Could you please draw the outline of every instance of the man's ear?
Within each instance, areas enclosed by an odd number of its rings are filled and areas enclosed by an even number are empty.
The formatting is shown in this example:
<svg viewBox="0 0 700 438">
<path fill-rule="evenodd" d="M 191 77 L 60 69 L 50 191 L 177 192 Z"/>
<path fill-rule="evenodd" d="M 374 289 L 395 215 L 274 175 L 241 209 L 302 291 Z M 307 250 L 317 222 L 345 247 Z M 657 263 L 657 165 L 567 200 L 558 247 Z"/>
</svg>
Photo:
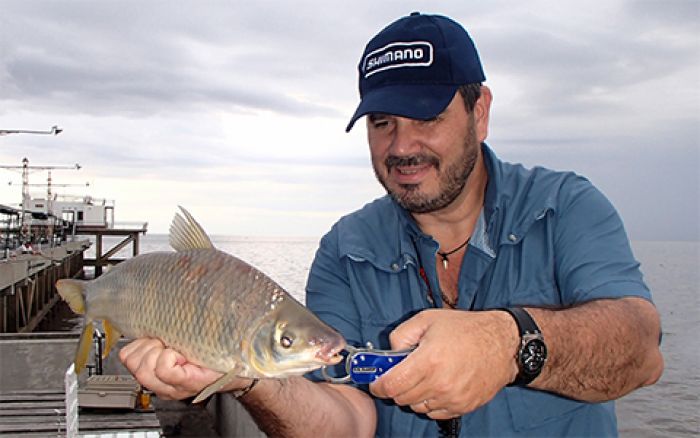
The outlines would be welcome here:
<svg viewBox="0 0 700 438">
<path fill-rule="evenodd" d="M 488 134 L 488 129 L 492 96 L 490 89 L 486 86 L 481 86 L 481 94 L 479 98 L 475 103 L 473 114 L 475 126 L 475 131 L 478 142 L 483 142 L 486 138 Z"/>
</svg>

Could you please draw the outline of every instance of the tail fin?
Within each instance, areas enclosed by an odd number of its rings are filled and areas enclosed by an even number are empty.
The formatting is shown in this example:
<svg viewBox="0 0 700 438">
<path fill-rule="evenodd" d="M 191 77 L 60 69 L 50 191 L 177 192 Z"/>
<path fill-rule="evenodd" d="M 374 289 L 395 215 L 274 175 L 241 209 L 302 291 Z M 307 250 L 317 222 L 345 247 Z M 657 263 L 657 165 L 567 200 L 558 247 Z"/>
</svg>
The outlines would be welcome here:
<svg viewBox="0 0 700 438">
<path fill-rule="evenodd" d="M 62 279 L 57 281 L 56 286 L 59 294 L 66 303 L 68 304 L 72 311 L 78 314 L 85 314 L 85 301 L 84 294 L 86 281 L 67 279 Z"/>
<path fill-rule="evenodd" d="M 86 281 L 70 279 L 62 279 L 57 281 L 56 286 L 58 293 L 69 306 L 73 312 L 84 315 L 86 311 L 85 304 L 85 287 Z M 91 320 L 87 317 L 85 323 L 80 339 L 75 356 L 74 363 L 75 373 L 78 374 L 85 368 L 92 345 L 94 328 Z"/>
</svg>

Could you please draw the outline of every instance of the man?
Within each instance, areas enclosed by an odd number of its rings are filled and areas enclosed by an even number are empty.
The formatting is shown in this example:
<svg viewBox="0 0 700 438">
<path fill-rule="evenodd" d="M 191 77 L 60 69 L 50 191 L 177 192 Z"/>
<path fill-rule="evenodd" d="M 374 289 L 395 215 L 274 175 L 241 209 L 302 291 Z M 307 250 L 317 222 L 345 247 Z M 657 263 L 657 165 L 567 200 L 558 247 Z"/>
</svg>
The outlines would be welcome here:
<svg viewBox="0 0 700 438">
<path fill-rule="evenodd" d="M 321 241 L 307 284 L 307 306 L 346 337 L 350 345 L 397 349 L 416 348 L 406 359 L 368 387 L 314 382 L 315 378 L 265 379 L 256 384 L 244 378 L 229 385 L 265 432 L 273 436 L 436 436 L 441 433 L 457 436 L 608 436 L 617 434 L 613 400 L 639 387 L 656 382 L 664 366 L 658 347 L 661 323 L 631 252 L 620 218 L 606 199 L 588 181 L 571 173 L 561 173 L 539 168 L 530 170 L 500 161 L 486 144 L 491 97 L 475 47 L 464 28 L 448 18 L 414 13 L 389 25 L 369 42 L 359 64 L 361 102 L 347 129 L 365 115 L 373 167 L 388 195 L 341 219 Z M 165 397 L 184 398 L 195 394 L 219 375 L 196 367 L 156 340 L 141 339 L 124 348 L 121 359 L 143 384 Z"/>
</svg>

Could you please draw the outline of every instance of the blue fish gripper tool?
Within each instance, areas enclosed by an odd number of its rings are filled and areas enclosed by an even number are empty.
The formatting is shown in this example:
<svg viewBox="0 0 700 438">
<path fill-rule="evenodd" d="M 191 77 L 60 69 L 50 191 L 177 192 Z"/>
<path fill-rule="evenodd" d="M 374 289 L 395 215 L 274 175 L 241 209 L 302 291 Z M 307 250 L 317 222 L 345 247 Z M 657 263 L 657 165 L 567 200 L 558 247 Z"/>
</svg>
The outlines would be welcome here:
<svg viewBox="0 0 700 438">
<path fill-rule="evenodd" d="M 347 383 L 351 381 L 357 384 L 368 384 L 373 382 L 378 378 L 403 360 L 414 348 L 403 350 L 386 350 L 374 349 L 371 343 L 368 343 L 366 348 L 358 348 L 350 346 L 345 347 L 349 354 L 346 359 L 345 364 L 347 375 L 343 377 L 332 377 L 328 375 L 325 366 L 322 370 L 323 377 L 328 381 L 332 383 Z"/>
</svg>

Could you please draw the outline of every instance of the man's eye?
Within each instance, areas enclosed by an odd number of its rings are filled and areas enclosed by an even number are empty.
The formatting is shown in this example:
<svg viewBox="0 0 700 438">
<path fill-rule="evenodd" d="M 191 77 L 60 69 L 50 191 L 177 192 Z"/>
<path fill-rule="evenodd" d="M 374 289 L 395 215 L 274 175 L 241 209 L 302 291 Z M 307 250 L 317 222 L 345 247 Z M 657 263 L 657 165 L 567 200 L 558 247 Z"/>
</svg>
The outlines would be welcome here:
<svg viewBox="0 0 700 438">
<path fill-rule="evenodd" d="M 370 115 L 369 119 L 372 126 L 372 127 L 377 128 L 381 128 L 387 126 L 389 123 L 389 118 L 383 116 L 377 115 Z"/>
</svg>

